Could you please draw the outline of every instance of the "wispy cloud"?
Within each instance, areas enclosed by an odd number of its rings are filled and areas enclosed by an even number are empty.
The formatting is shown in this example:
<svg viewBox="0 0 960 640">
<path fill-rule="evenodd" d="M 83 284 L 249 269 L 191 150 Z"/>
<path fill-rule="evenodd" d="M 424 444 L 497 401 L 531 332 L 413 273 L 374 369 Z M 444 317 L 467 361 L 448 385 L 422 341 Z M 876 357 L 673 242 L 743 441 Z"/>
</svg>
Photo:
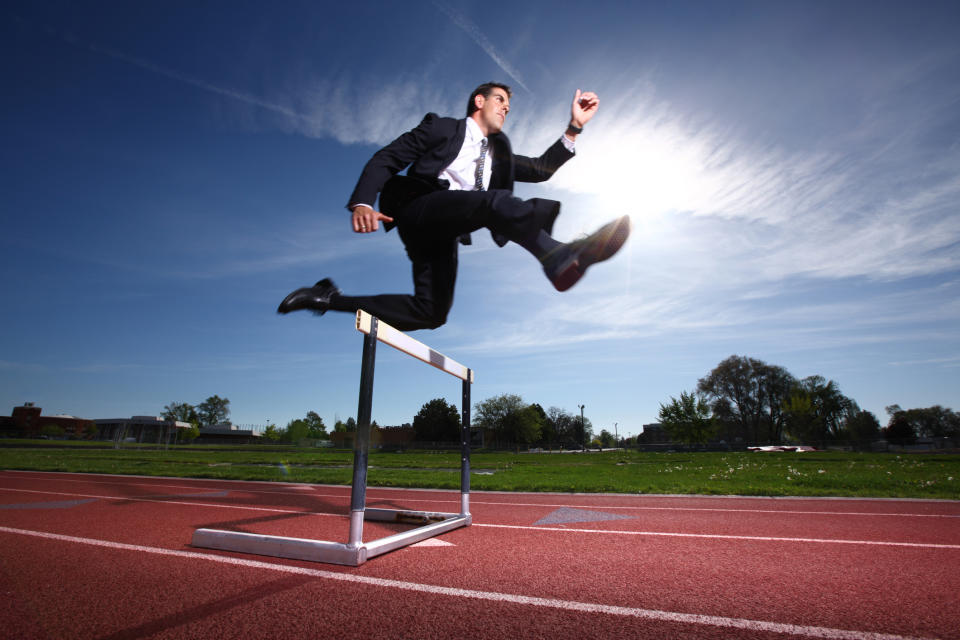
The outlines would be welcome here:
<svg viewBox="0 0 960 640">
<path fill-rule="evenodd" d="M 316 138 L 330 138 L 345 144 L 385 144 L 405 128 L 412 128 L 427 111 L 454 112 L 456 102 L 431 86 L 425 77 L 403 74 L 384 82 L 359 82 L 350 75 L 313 78 L 286 78 L 293 86 L 275 88 L 273 97 L 267 98 L 201 78 L 115 48 L 86 40 L 72 33 L 42 25 L 42 30 L 49 35 L 78 48 L 82 48 L 155 74 L 253 108 L 252 123 L 263 123 L 265 114 L 272 117 L 269 127 Z M 21 24 L 33 27 L 31 22 L 17 18 Z"/>
<path fill-rule="evenodd" d="M 587 231 L 598 224 L 596 211 L 630 212 L 640 233 L 631 241 L 663 255 L 695 257 L 697 267 L 710 266 L 718 276 L 739 278 L 746 282 L 782 278 L 800 274 L 831 279 L 857 277 L 892 280 L 960 269 L 960 254 L 950 248 L 960 241 L 960 217 L 955 215 L 955 203 L 960 200 L 960 158 L 948 143 L 929 146 L 930 134 L 946 123 L 953 98 L 946 94 L 939 110 L 924 105 L 925 122 L 919 127 L 909 111 L 881 122 L 871 116 L 841 139 L 808 140 L 802 147 L 751 142 L 724 124 L 675 107 L 644 86 L 604 101 L 599 114 L 578 144 L 578 157 L 541 188 L 562 190 L 557 199 L 574 201 L 583 212 L 575 227 Z M 523 124 L 516 138 L 526 140 L 550 139 L 556 128 Z M 899 127 L 900 119 L 913 122 L 908 132 Z"/>
<path fill-rule="evenodd" d="M 124 52 L 114 48 L 85 40 L 72 33 L 58 30 L 46 25 L 41 27 L 46 33 L 67 43 L 123 62 L 164 77 L 259 108 L 274 112 L 284 117 L 299 120 L 309 120 L 308 116 L 301 114 L 282 105 L 265 100 L 255 95 L 231 88 L 221 86 L 191 75 Z M 16 18 L 20 24 L 29 24 L 24 19 Z"/>
<path fill-rule="evenodd" d="M 499 53 L 497 49 L 476 24 L 463 15 L 457 12 L 448 5 L 438 0 L 433 1 L 434 6 L 447 16 L 455 25 L 461 29 L 507 74 L 519 85 L 529 93 L 531 91 L 524 82 L 519 71 L 507 60 Z"/>
<path fill-rule="evenodd" d="M 274 101 L 288 105 L 287 111 L 303 115 L 297 118 L 287 117 L 280 120 L 279 125 L 282 129 L 311 137 L 326 137 L 334 139 L 343 144 L 385 144 L 407 129 L 414 128 L 426 112 L 452 113 L 460 110 L 461 96 L 454 97 L 419 74 L 399 73 L 390 79 L 359 78 L 349 74 L 290 79 L 287 87 L 277 90 L 280 96 Z"/>
<path fill-rule="evenodd" d="M 902 366 L 925 365 L 941 365 L 946 368 L 953 368 L 960 367 L 960 355 L 950 357 L 934 358 L 920 360 L 904 361 L 891 362 L 890 366 Z"/>
</svg>

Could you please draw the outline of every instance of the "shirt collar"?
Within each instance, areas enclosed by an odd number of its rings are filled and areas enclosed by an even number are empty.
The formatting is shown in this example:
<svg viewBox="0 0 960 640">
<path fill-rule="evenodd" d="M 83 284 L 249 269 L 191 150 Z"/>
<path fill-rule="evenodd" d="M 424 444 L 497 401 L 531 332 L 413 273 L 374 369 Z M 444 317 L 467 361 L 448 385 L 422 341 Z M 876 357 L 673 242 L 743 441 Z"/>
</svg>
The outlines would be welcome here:
<svg viewBox="0 0 960 640">
<path fill-rule="evenodd" d="M 482 132 L 479 126 L 473 118 L 470 117 L 466 118 L 467 122 L 466 136 L 468 141 L 472 143 L 478 143 L 485 137 Z"/>
</svg>

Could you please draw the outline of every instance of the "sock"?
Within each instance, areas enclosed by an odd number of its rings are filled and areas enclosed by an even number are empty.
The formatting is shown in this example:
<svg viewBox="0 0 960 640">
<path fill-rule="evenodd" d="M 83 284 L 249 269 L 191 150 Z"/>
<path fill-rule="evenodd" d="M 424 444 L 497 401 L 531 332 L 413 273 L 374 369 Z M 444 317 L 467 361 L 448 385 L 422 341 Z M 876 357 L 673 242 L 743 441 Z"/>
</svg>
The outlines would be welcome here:
<svg viewBox="0 0 960 640">
<path fill-rule="evenodd" d="M 552 238 L 545 230 L 539 230 L 537 234 L 530 238 L 522 240 L 518 244 L 535 256 L 543 264 L 557 248 L 564 244 Z"/>
</svg>

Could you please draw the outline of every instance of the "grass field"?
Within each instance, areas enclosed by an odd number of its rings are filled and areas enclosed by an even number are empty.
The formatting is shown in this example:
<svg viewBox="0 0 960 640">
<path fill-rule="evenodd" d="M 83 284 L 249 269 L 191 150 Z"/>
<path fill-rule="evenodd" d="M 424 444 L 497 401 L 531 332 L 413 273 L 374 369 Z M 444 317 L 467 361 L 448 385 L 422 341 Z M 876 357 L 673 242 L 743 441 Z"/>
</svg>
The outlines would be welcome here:
<svg viewBox="0 0 960 640">
<path fill-rule="evenodd" d="M 471 488 L 477 490 L 781 496 L 843 496 L 960 499 L 960 454 L 879 454 L 836 452 L 785 453 L 649 453 L 626 451 L 610 451 L 601 453 L 474 453 L 471 458 Z M 278 481 L 349 485 L 352 479 L 352 452 L 294 448 L 174 447 L 169 449 L 68 447 L 20 443 L 16 447 L 0 446 L 0 468 L 12 469 Z M 458 453 L 370 453 L 369 485 L 420 488 L 459 488 L 459 459 Z"/>
</svg>

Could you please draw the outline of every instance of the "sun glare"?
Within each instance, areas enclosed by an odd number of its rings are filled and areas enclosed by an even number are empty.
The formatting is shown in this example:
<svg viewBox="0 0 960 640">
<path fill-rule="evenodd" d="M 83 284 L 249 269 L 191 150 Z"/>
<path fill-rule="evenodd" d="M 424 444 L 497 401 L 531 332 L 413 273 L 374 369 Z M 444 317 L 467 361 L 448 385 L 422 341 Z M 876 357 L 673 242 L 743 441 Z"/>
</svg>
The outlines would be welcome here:
<svg viewBox="0 0 960 640">
<path fill-rule="evenodd" d="M 576 170 L 557 176 L 561 187 L 577 193 L 596 197 L 603 207 L 626 209 L 638 224 L 654 223 L 667 213 L 680 211 L 697 214 L 715 211 L 726 181 L 722 168 L 716 167 L 716 141 L 708 134 L 688 131 L 668 117 L 649 117 L 645 120 L 629 118 L 614 119 L 618 124 L 592 130 L 590 139 L 583 142 L 583 158 L 578 162 Z"/>
</svg>

